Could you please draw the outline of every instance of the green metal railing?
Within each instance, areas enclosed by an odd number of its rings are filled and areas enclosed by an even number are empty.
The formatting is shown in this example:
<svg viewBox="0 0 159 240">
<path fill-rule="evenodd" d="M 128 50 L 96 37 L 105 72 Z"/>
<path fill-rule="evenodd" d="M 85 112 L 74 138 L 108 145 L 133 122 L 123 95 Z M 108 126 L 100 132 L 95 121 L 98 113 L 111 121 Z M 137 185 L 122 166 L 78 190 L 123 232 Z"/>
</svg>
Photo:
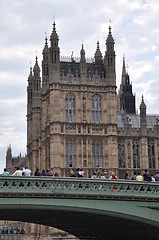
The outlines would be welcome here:
<svg viewBox="0 0 159 240">
<path fill-rule="evenodd" d="M 118 199 L 122 198 L 129 200 L 140 200 L 150 201 L 159 201 L 159 183 L 155 182 L 139 182 L 135 181 L 115 180 L 108 180 L 77 178 L 64 178 L 42 177 L 16 177 L 11 176 L 7 177 L 0 177 L 0 197 L 34 197 L 38 198 L 42 197 L 65 198 L 80 198 L 105 199 L 109 198 L 113 199 L 117 198 Z"/>
</svg>

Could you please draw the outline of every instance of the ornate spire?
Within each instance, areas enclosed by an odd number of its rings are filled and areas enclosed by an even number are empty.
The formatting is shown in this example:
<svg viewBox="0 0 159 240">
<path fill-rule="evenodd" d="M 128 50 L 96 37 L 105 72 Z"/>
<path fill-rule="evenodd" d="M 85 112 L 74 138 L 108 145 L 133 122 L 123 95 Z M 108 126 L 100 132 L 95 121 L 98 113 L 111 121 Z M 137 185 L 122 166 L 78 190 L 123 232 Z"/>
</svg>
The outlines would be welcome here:
<svg viewBox="0 0 159 240">
<path fill-rule="evenodd" d="M 55 40 L 57 40 L 58 42 L 59 38 L 58 35 L 56 31 L 56 26 L 55 28 L 56 25 L 54 21 L 53 23 L 53 29 L 50 37 L 50 41 Z"/>
<path fill-rule="evenodd" d="M 109 31 L 108 36 L 106 42 L 106 50 L 104 60 L 105 69 L 106 73 L 107 83 L 111 85 L 116 86 L 116 75 L 115 58 L 115 54 L 114 45 L 115 43 L 111 33 L 111 28 L 109 25 Z"/>
<path fill-rule="evenodd" d="M 81 57 L 81 61 L 85 61 L 85 52 L 84 47 L 82 42 L 82 47 L 80 53 Z"/>
<path fill-rule="evenodd" d="M 144 134 L 146 134 L 146 127 L 147 123 L 146 118 L 146 104 L 144 102 L 144 98 L 142 94 L 142 98 L 140 106 L 140 123 L 143 135 Z"/>
<path fill-rule="evenodd" d="M 32 67 L 30 67 L 30 71 L 29 78 L 32 77 Z"/>
<path fill-rule="evenodd" d="M 98 63 L 102 61 L 102 54 L 99 47 L 99 41 L 97 41 L 97 48 L 95 54 L 95 62 Z"/>
<path fill-rule="evenodd" d="M 34 73 L 34 76 L 39 76 L 40 74 L 40 68 L 38 64 L 38 57 L 36 56 L 35 64 L 33 69 Z"/>
<path fill-rule="evenodd" d="M 140 106 L 140 108 L 143 107 L 147 108 L 146 107 L 146 105 L 144 101 L 144 97 L 142 93 L 142 98 Z"/>
<path fill-rule="evenodd" d="M 109 26 L 109 31 L 108 36 L 106 42 L 106 43 L 110 43 L 114 44 L 115 43 L 113 38 L 112 35 L 111 30 L 111 26 Z"/>
<path fill-rule="evenodd" d="M 85 54 L 84 46 L 82 42 L 82 47 L 80 53 L 82 54 L 80 55 Z"/>
<path fill-rule="evenodd" d="M 47 36 L 45 39 L 45 46 L 48 46 L 47 40 Z"/>
<path fill-rule="evenodd" d="M 125 76 L 126 74 L 126 69 L 125 58 L 125 54 L 123 54 L 123 63 L 122 72 L 122 76 Z M 124 83 L 123 82 L 123 84 L 124 84 Z"/>
<path fill-rule="evenodd" d="M 48 53 L 48 44 L 47 40 L 48 40 L 46 36 L 45 41 L 45 45 L 43 51 L 43 53 Z"/>
<path fill-rule="evenodd" d="M 57 64 L 59 65 L 60 59 L 60 49 L 58 45 L 59 39 L 59 38 L 56 32 L 55 22 L 53 22 L 53 28 L 50 38 L 51 44 L 51 48 L 50 55 L 51 63 L 55 65 L 54 66 Z M 59 71 L 59 67 L 60 66 L 57 66 L 53 69 L 57 71 L 58 69 Z"/>
<path fill-rule="evenodd" d="M 81 74 L 85 74 L 86 72 L 86 65 L 85 52 L 84 47 L 82 42 L 82 48 L 80 52 L 80 57 L 81 55 L 80 62 L 80 72 Z"/>
</svg>

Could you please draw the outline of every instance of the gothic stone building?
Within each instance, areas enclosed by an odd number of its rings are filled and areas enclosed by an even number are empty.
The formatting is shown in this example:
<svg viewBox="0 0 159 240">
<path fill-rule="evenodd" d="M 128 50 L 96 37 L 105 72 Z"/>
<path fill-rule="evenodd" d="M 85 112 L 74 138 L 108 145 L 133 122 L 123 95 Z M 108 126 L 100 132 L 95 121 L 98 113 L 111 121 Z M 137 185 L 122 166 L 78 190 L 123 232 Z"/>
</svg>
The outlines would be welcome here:
<svg viewBox="0 0 159 240">
<path fill-rule="evenodd" d="M 21 165 L 26 166 L 28 166 L 28 162 L 27 162 L 28 160 L 26 155 L 24 156 L 23 157 L 21 153 L 17 156 L 13 156 L 12 153 L 12 148 L 10 144 L 7 148 L 6 155 L 6 164 L 7 172 L 8 170 L 11 174 L 13 171 L 15 166 L 16 167 Z"/>
<path fill-rule="evenodd" d="M 139 116 L 135 111 L 135 97 L 132 92 L 129 76 L 126 72 L 125 63 L 125 58 L 123 58 L 123 65 L 120 89 L 118 94 L 117 94 L 114 40 L 111 31 L 110 26 L 106 43 L 106 50 L 103 58 L 98 41 L 96 51 L 93 59 L 86 59 L 83 43 L 80 53 L 80 58 L 60 58 L 59 38 L 56 30 L 55 23 L 53 23 L 53 29 L 50 38 L 50 45 L 47 39 L 43 50 L 42 71 L 41 76 L 37 56 L 33 70 L 31 67 L 28 79 L 27 95 L 27 156 L 30 167 L 34 172 L 37 166 L 41 169 L 51 169 L 55 172 L 59 172 L 61 176 L 67 176 L 70 169 L 83 168 L 86 176 L 90 176 L 94 170 L 107 171 L 109 175 L 112 170 L 120 177 L 124 176 L 125 172 L 129 172 L 132 175 L 134 171 L 143 171 L 143 169 L 149 169 L 154 174 L 159 168 L 159 116 L 151 115 L 146 115 L 146 106 L 142 97 Z"/>
</svg>

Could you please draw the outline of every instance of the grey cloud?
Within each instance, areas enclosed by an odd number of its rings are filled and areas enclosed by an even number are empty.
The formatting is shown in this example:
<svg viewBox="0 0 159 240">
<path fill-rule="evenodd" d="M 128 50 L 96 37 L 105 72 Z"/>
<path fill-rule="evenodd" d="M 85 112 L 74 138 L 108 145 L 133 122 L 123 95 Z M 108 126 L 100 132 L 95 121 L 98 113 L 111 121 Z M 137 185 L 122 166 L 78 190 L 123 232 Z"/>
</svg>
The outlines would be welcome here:
<svg viewBox="0 0 159 240">
<path fill-rule="evenodd" d="M 154 56 L 158 55 L 159 40 L 158 21 L 158 13 L 159 5 L 158 0 L 148 1 L 145 2 L 132 0 L 130 4 L 124 4 L 124 2 L 116 0 L 112 1 L 80 0 L 82 1 L 70 0 L 61 1 L 57 0 L 13 0 L 1 0 L 0 17 L 0 27 L 1 31 L 0 46 L 0 127 L 1 140 L 0 146 L 3 146 L 3 153 L 8 144 L 12 144 L 14 155 L 18 154 L 21 150 L 24 154 L 26 150 L 26 98 L 27 80 L 29 72 L 29 62 L 31 61 L 33 66 L 35 61 L 36 49 L 40 65 L 41 67 L 42 51 L 44 45 L 45 31 L 47 30 L 48 39 L 52 30 L 53 14 L 55 14 L 56 26 L 60 41 L 60 47 L 61 55 L 70 55 L 73 50 L 75 56 L 79 56 L 82 42 L 83 39 L 86 56 L 93 57 L 96 49 L 96 41 L 99 40 L 103 56 L 105 52 L 105 41 L 108 33 L 109 19 L 111 19 L 112 33 L 116 43 L 115 47 L 116 51 L 117 67 L 117 84 L 120 85 L 123 52 L 125 53 L 127 62 L 130 66 L 130 77 L 133 83 L 133 88 L 137 95 L 137 104 L 139 105 L 142 92 L 140 83 L 146 83 L 149 87 L 149 94 L 145 96 L 145 100 L 148 104 L 147 108 L 150 114 L 159 112 L 158 105 L 159 99 L 158 92 L 159 86 L 158 61 L 153 58 L 149 59 L 148 56 L 151 52 L 152 46 L 155 45 Z M 136 58 L 140 62 L 144 61 L 145 66 L 151 62 L 151 67 L 148 73 L 143 67 L 142 69 L 143 73 L 139 78 L 140 67 L 137 68 Z M 155 82 L 155 86 L 149 83 L 152 78 Z M 141 41 L 141 37 L 146 39 L 145 43 Z M 5 162 L 5 154 L 3 154 L 3 163 Z M 147 54 L 147 59 L 145 59 L 145 51 Z M 155 96 L 152 101 L 152 95 Z"/>
</svg>

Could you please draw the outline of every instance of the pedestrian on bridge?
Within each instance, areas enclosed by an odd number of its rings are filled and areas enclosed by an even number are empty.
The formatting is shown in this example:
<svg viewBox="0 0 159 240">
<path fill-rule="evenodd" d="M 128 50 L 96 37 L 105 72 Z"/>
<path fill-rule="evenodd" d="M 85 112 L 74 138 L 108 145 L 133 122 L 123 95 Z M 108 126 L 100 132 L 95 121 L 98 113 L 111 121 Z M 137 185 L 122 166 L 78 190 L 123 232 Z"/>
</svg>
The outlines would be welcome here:
<svg viewBox="0 0 159 240">
<path fill-rule="evenodd" d="M 139 171 L 138 174 L 136 178 L 137 181 L 143 181 L 143 178 L 141 174 L 140 173 Z"/>
<path fill-rule="evenodd" d="M 110 179 L 115 180 L 117 179 L 117 177 L 113 171 L 112 174 L 110 177 Z"/>
<path fill-rule="evenodd" d="M 5 167 L 4 170 L 2 174 L 2 176 L 8 176 L 9 174 L 9 173 Z"/>
<path fill-rule="evenodd" d="M 32 175 L 32 171 L 27 167 L 26 166 L 24 170 L 23 173 L 24 171 L 24 176 L 31 176 Z"/>
<path fill-rule="evenodd" d="M 155 177 L 155 181 L 159 182 L 159 173 L 158 171 Z"/>
<path fill-rule="evenodd" d="M 40 176 L 40 172 L 38 167 L 37 167 L 35 172 L 34 175 L 35 176 Z"/>
<path fill-rule="evenodd" d="M 125 176 L 125 180 L 130 180 L 131 179 L 128 173 L 126 173 Z"/>
<path fill-rule="evenodd" d="M 22 176 L 22 172 L 19 167 L 15 167 L 15 169 L 16 169 L 12 175 L 13 176 Z"/>
</svg>

